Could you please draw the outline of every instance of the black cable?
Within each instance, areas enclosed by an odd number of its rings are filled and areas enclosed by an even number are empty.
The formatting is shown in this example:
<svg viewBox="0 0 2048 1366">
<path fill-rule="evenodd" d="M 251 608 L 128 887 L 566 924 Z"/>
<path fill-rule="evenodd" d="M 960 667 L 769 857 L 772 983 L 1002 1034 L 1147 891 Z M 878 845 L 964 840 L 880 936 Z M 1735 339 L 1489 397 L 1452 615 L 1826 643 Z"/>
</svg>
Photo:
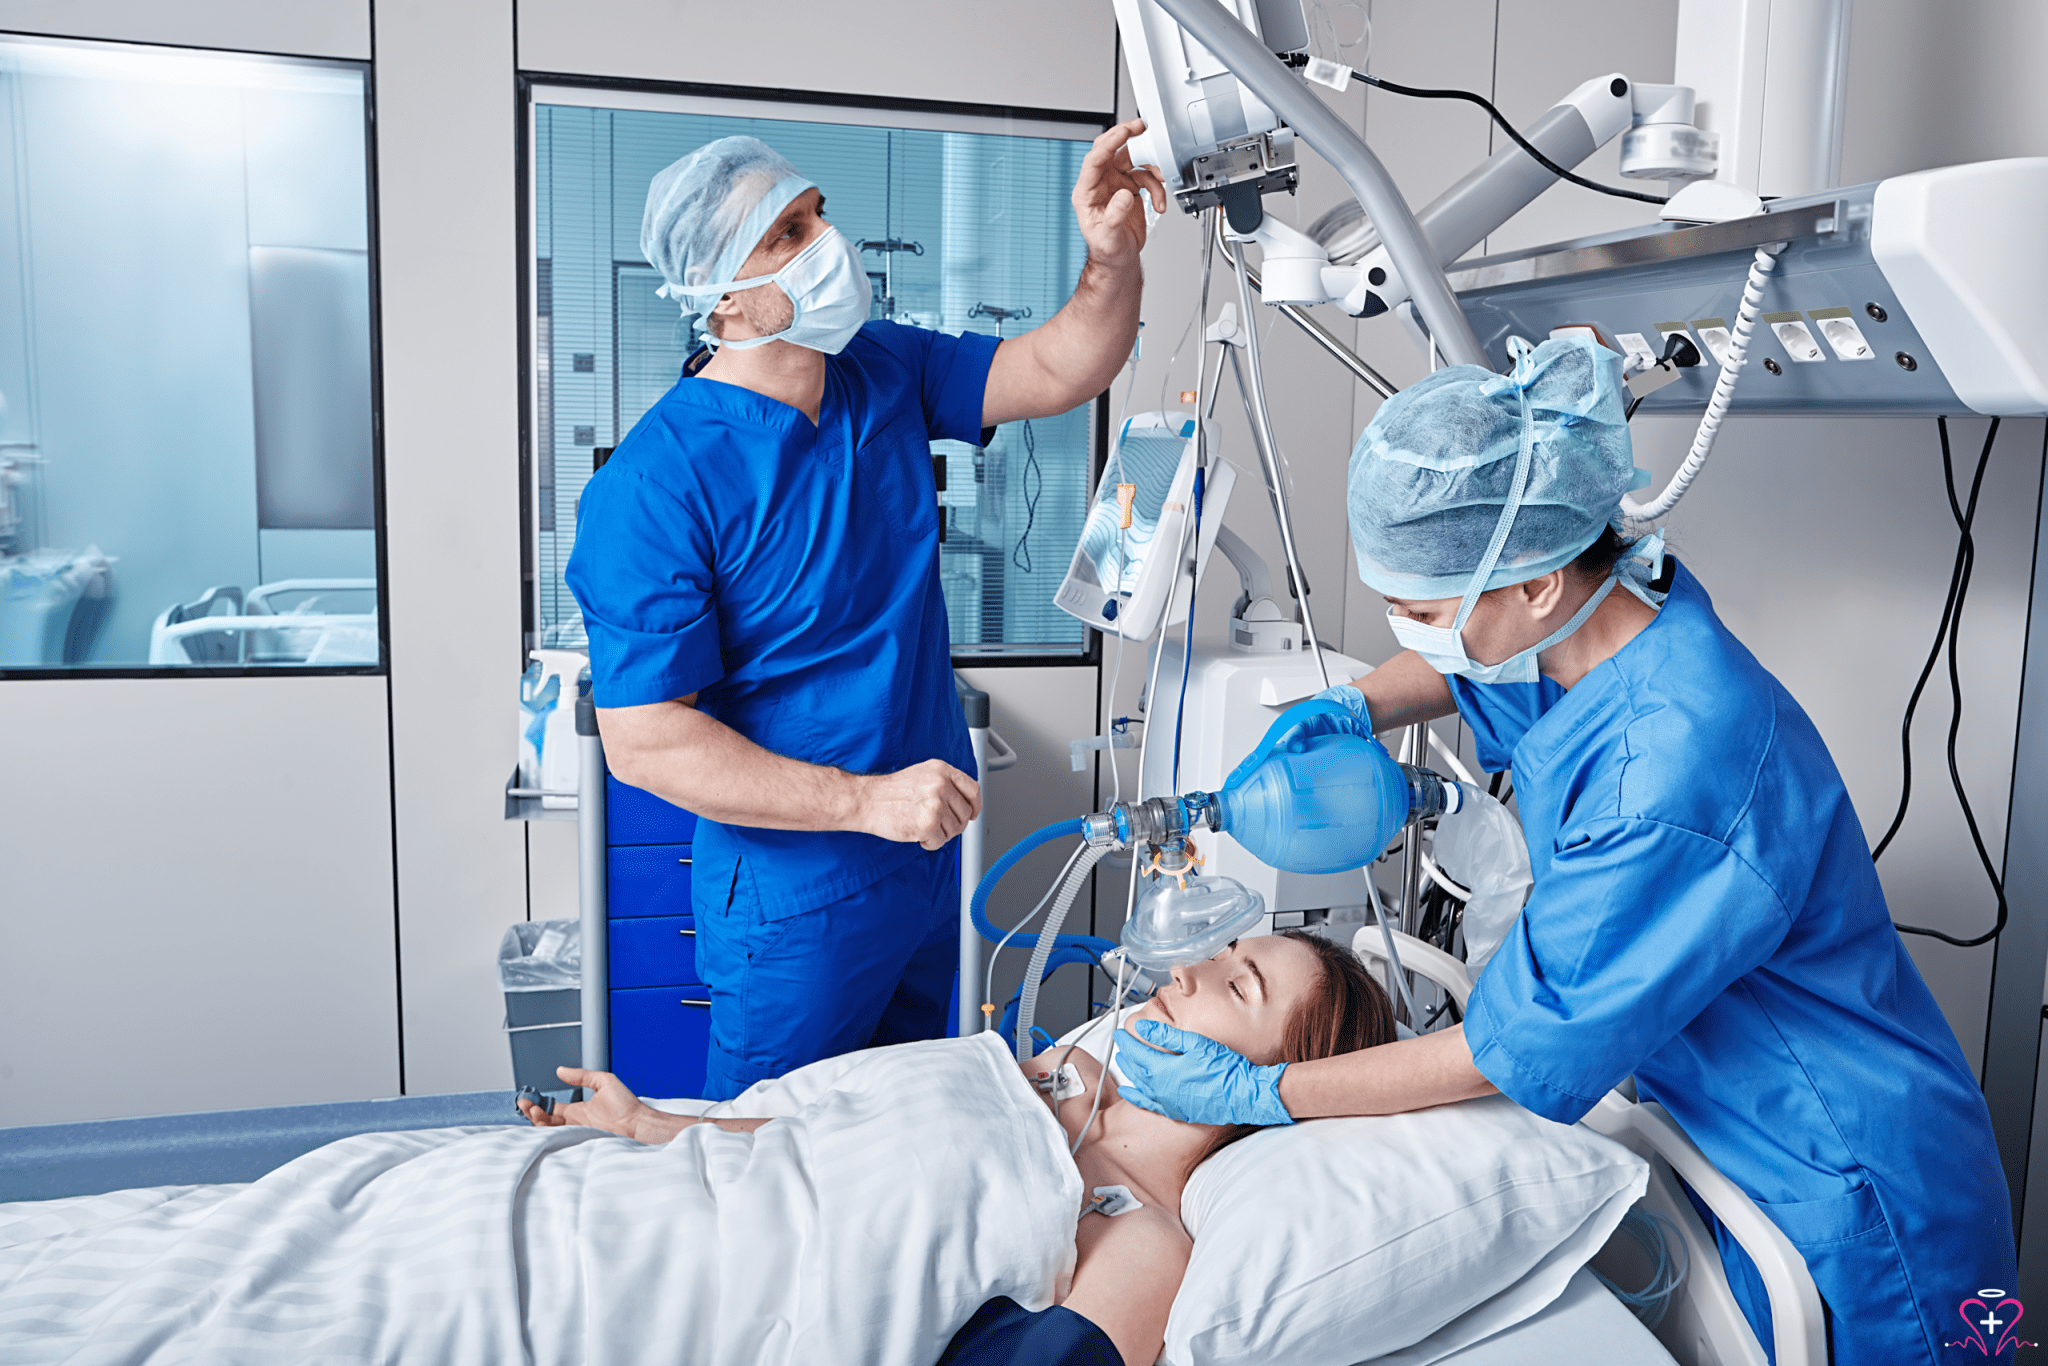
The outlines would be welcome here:
<svg viewBox="0 0 2048 1366">
<path fill-rule="evenodd" d="M 1027 523 L 1013 552 L 1012 563 L 1025 574 L 1033 573 L 1033 561 L 1028 546 L 1028 538 L 1035 524 L 1035 512 L 1043 487 L 1043 475 L 1035 454 L 1035 439 L 1030 420 L 1023 421 L 1022 433 L 1026 451 L 1026 461 L 1019 481 L 1026 500 Z"/>
<path fill-rule="evenodd" d="M 1555 162 L 1532 144 L 1512 125 L 1492 102 L 1474 92 L 1452 89 L 1436 89 L 1409 87 L 1368 75 L 1354 69 L 1353 76 L 1369 85 L 1397 94 L 1417 98 L 1462 100 L 1480 106 L 1513 141 L 1540 164 L 1565 181 L 1610 196 L 1659 205 L 1668 204 L 1668 197 L 1614 187 L 1584 178 Z"/>
<path fill-rule="evenodd" d="M 1960 773 L 1955 751 L 1963 712 L 1959 662 L 1960 625 L 1974 568 L 1975 549 L 1972 529 L 1982 482 L 2002 419 L 1992 419 L 1965 504 L 1957 498 L 1946 420 L 1938 419 L 1947 498 L 1960 533 L 1947 602 L 1932 650 L 1911 698 L 1902 729 L 1902 747 L 1909 753 L 1900 805 L 1890 829 L 1873 854 L 1873 861 L 1883 852 L 1903 822 L 1910 796 L 1910 729 L 1914 707 L 1946 641 L 1952 712 L 1946 743 L 1946 757 L 1952 785 L 1978 857 L 1998 903 L 1993 927 L 1982 935 L 1964 939 L 1927 927 L 1895 925 L 1900 933 L 1932 937 L 1957 947 L 1974 947 L 1993 941 L 2006 927 L 2009 911 L 2002 881 L 1987 850 Z"/>
<path fill-rule="evenodd" d="M 1902 756 L 1902 793 L 1894 818 L 1871 854 L 1874 862 L 1880 859 L 1902 826 L 1910 804 L 1912 788 L 1911 730 L 1918 704 L 1950 632 L 1966 562 L 1966 551 L 1974 551 L 1968 527 L 1964 524 L 1953 563 L 1947 594 L 1927 661 L 1917 679 L 1904 713 L 1901 734 Z M 1936 419 L 1944 465 L 1944 474 L 1953 517 L 1957 516 L 1953 485 L 1952 458 L 1945 416 Z M 1973 493 L 1969 516 L 1973 518 L 1975 497 Z M 1978 474 L 1981 479 L 1983 465 L 1981 459 Z"/>
</svg>

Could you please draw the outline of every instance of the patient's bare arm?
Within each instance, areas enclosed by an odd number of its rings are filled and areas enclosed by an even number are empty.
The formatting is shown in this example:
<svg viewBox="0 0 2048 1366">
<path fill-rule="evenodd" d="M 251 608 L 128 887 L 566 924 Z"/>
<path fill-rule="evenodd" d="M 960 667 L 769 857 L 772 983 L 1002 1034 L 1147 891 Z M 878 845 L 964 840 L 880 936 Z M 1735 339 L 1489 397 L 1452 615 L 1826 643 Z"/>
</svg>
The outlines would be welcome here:
<svg viewBox="0 0 2048 1366">
<path fill-rule="evenodd" d="M 1172 1303 L 1183 1279 L 1193 1244 L 1173 1213 L 1148 1207 L 1112 1218 L 1084 1215 L 1076 1231 L 1077 1263 L 1071 1288 L 1061 1304 L 1097 1325 L 1118 1349 L 1127 1366 L 1150 1366 L 1161 1350 Z"/>
<path fill-rule="evenodd" d="M 664 1144 L 690 1126 L 707 1121 L 731 1132 L 753 1132 L 769 1120 L 733 1118 L 706 1120 L 663 1112 L 643 1104 L 614 1074 L 560 1066 L 556 1073 L 563 1082 L 590 1092 L 589 1100 L 559 1104 L 552 1115 L 522 1098 L 517 1105 L 535 1127 L 582 1126 L 598 1128 L 651 1145 Z"/>
</svg>

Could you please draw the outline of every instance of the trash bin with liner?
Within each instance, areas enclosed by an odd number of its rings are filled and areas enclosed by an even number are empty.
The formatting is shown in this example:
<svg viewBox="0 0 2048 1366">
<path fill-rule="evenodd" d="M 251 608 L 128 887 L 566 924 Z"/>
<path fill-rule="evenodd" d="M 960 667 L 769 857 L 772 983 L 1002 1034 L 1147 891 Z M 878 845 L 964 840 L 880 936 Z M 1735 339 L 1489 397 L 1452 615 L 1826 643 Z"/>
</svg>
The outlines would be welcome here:
<svg viewBox="0 0 2048 1366">
<path fill-rule="evenodd" d="M 556 1077 L 557 1066 L 581 1066 L 581 932 L 577 919 L 515 923 L 506 930 L 499 947 L 498 970 L 506 1005 L 504 1029 L 510 1042 L 514 1087 L 530 1087 L 559 1096 L 571 1091 Z"/>
</svg>

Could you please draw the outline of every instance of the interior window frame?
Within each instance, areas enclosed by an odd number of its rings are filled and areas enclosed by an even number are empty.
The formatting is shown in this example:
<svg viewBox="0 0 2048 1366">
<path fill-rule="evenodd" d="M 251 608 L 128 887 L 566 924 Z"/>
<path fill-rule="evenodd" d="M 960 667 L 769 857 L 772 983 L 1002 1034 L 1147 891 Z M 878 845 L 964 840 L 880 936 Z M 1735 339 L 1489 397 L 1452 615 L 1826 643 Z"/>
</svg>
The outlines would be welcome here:
<svg viewBox="0 0 2048 1366">
<path fill-rule="evenodd" d="M 518 74 L 517 180 L 520 208 L 518 254 L 520 389 L 519 503 L 521 528 L 521 663 L 540 643 L 536 606 L 541 587 L 538 568 L 540 538 L 538 416 L 548 406 L 540 387 L 550 365 L 539 355 L 538 299 L 539 178 L 534 171 L 540 105 L 850 124 L 887 129 L 1091 140 L 1116 123 L 1114 113 L 1044 109 L 694 83 L 672 83 L 523 71 Z M 1044 653 L 1029 647 L 994 649 L 954 646 L 951 658 L 956 668 L 1099 667 L 1103 650 L 1103 633 L 1079 622 L 1084 638 L 1079 650 Z M 1091 494 L 1105 465 L 1110 425 L 1109 393 L 1094 395 L 1082 499 Z M 1072 547 L 1060 547 L 1057 558 L 1063 572 Z M 1056 578 L 1048 583 L 1048 597 L 1059 587 Z"/>
<path fill-rule="evenodd" d="M 199 55 L 302 68 L 320 68 L 356 72 L 362 82 L 363 110 L 365 248 L 368 289 L 371 473 L 379 660 L 374 664 L 218 664 L 164 665 L 132 664 L 25 666 L 0 664 L 0 682 L 126 679 L 265 678 L 357 676 L 388 677 L 391 659 L 385 451 L 376 98 L 375 70 L 373 61 L 200 46 L 69 37 L 6 28 L 0 38 L 37 44 L 136 53 L 160 52 L 174 59 Z M 207 590 L 195 589 L 195 598 Z"/>
</svg>

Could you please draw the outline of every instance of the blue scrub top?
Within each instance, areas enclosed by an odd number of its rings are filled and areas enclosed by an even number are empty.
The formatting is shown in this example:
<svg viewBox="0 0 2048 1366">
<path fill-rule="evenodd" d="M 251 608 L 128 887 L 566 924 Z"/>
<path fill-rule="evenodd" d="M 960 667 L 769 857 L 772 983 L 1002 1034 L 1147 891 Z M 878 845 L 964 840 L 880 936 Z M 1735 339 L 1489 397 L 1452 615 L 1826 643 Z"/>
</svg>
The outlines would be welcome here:
<svg viewBox="0 0 2048 1366">
<path fill-rule="evenodd" d="M 1453 676 L 1452 692 L 1486 769 L 1511 768 L 1536 880 L 1525 911 L 1473 990 L 1464 1027 L 1480 1072 L 1528 1110 L 1571 1123 L 1626 1076 L 1666 1108 L 1716 1165 L 1755 1198 L 1807 1258 L 1842 1332 L 1871 1333 L 1911 1360 L 1939 1358 L 1938 1335 L 1956 1336 L 1953 1306 L 1983 1283 L 2005 1287 L 2014 1273 L 2009 1200 L 1984 1101 L 1956 1040 L 1893 927 L 1859 819 L 1818 731 L 1791 696 L 1721 624 L 1699 582 L 1681 566 L 1656 620 L 1567 692 L 1556 684 L 1481 685 Z"/>
<path fill-rule="evenodd" d="M 648 411 L 584 488 L 566 580 L 582 609 L 590 645 L 594 700 L 604 709 L 650 704 L 696 694 L 698 709 L 778 755 L 858 773 L 885 773 L 937 757 L 973 775 L 972 753 L 951 675 L 948 619 L 941 589 L 931 440 L 978 441 L 987 377 L 998 339 L 870 322 L 828 363 L 819 420 L 751 390 L 686 375 Z M 722 905 L 739 860 L 745 859 L 763 912 L 790 915 L 853 894 L 904 863 L 919 847 L 855 832 L 776 831 L 704 821 L 695 839 L 695 874 Z"/>
</svg>

